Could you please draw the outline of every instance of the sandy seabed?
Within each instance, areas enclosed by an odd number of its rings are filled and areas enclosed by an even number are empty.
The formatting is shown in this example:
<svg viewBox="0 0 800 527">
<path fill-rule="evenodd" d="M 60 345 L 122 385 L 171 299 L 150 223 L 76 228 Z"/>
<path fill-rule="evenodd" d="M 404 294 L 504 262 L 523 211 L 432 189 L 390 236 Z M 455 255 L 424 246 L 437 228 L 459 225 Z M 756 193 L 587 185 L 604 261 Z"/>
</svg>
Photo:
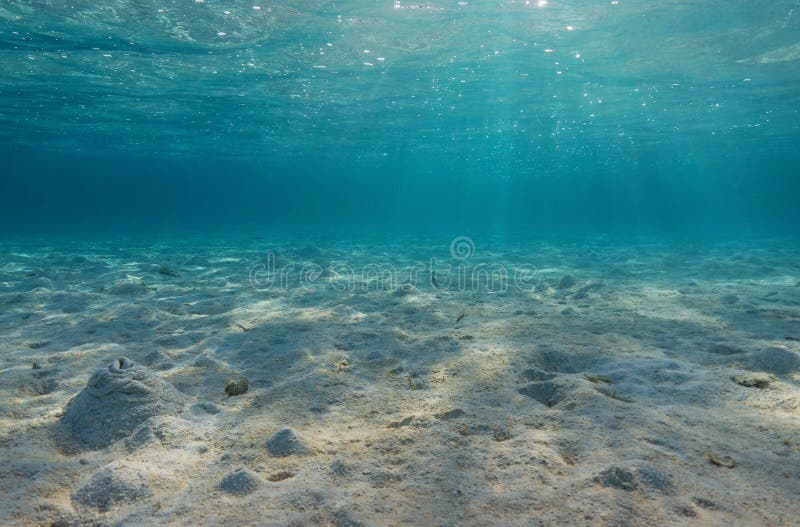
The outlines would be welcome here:
<svg viewBox="0 0 800 527">
<path fill-rule="evenodd" d="M 253 240 L 232 244 L 166 243 L 158 245 L 67 243 L 4 243 L 0 255 L 0 525 L 225 525 L 424 526 L 675 525 L 799 525 L 800 511 L 800 250 L 775 241 L 722 246 L 656 245 L 486 243 L 473 252 L 452 253 L 448 244 L 296 244 Z M 482 274 L 429 274 L 431 257 L 443 266 L 508 270 L 507 280 L 491 282 Z M 388 266 L 397 271 L 395 283 L 385 276 Z"/>
</svg>

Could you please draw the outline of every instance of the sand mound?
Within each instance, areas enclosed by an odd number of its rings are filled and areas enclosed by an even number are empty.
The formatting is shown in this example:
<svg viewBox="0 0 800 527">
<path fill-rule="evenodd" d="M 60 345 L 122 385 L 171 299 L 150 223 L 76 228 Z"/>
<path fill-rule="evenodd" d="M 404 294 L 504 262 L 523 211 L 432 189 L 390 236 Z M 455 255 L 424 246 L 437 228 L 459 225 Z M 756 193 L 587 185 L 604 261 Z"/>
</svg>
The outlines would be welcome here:
<svg viewBox="0 0 800 527">
<path fill-rule="evenodd" d="M 572 274 L 567 274 L 562 277 L 559 281 L 557 288 L 561 290 L 569 289 L 577 285 L 577 280 Z"/>
<path fill-rule="evenodd" d="M 73 504 L 96 509 L 102 512 L 106 512 L 116 505 L 134 502 L 152 495 L 150 487 L 152 481 L 159 478 L 159 473 L 148 465 L 138 463 L 122 462 L 112 462 L 96 472 L 72 494 Z"/>
<path fill-rule="evenodd" d="M 117 284 L 116 284 L 108 289 L 108 292 L 113 295 L 126 296 L 142 294 L 148 292 L 148 287 L 140 280 L 132 278 Z"/>
<path fill-rule="evenodd" d="M 191 422 L 175 416 L 156 416 L 149 419 L 139 426 L 125 441 L 125 446 L 131 451 L 148 448 L 159 447 L 168 449 L 173 448 L 182 448 L 186 442 L 196 434 Z"/>
<path fill-rule="evenodd" d="M 69 427 L 74 437 L 91 448 L 101 448 L 129 435 L 134 429 L 148 419 L 156 415 L 178 413 L 185 402 L 186 397 L 169 384 L 146 368 L 122 356 L 107 367 L 96 371 L 89 380 L 85 388 L 68 404 L 62 417 L 62 422 Z"/>
<path fill-rule="evenodd" d="M 251 493 L 256 490 L 263 481 L 259 475 L 252 471 L 246 468 L 240 468 L 223 477 L 219 483 L 218 488 L 227 494 L 238 496 L 243 496 Z"/>
<path fill-rule="evenodd" d="M 800 369 L 800 356 L 787 348 L 775 346 L 754 352 L 750 355 L 748 363 L 752 370 L 759 370 L 779 375 L 791 373 Z"/>
<path fill-rule="evenodd" d="M 284 457 L 292 455 L 303 455 L 311 452 L 310 448 L 304 439 L 297 434 L 294 430 L 287 428 L 274 432 L 267 440 L 265 445 L 268 451 L 272 456 L 279 457 Z"/>
<path fill-rule="evenodd" d="M 609 487 L 627 491 L 635 490 L 640 487 L 645 487 L 649 489 L 666 493 L 670 493 L 673 488 L 673 484 L 669 476 L 650 466 L 643 462 L 637 462 L 627 465 L 612 465 L 603 470 L 594 477 L 594 481 L 605 487 Z"/>
</svg>

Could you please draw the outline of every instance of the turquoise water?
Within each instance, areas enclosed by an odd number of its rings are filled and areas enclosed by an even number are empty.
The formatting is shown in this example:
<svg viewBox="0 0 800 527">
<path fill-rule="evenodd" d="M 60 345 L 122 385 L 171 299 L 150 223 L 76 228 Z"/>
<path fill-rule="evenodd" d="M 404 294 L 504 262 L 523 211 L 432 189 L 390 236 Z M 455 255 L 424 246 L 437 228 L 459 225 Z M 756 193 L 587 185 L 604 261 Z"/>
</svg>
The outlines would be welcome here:
<svg viewBox="0 0 800 527">
<path fill-rule="evenodd" d="M 0 0 L 0 527 L 11 526 L 499 526 L 800 526 L 800 0 L 430 0 Z"/>
<path fill-rule="evenodd" d="M 631 0 L 584 2 L 574 1 L 299 2 L 166 0 L 64 1 L 6 0 L 0 6 L 0 233 L 4 236 L 208 233 L 223 235 L 296 231 L 342 236 L 368 234 L 522 234 L 536 237 L 637 236 L 719 239 L 795 237 L 798 222 L 800 113 L 800 7 L 797 2 L 690 1 L 657 3 Z"/>
</svg>

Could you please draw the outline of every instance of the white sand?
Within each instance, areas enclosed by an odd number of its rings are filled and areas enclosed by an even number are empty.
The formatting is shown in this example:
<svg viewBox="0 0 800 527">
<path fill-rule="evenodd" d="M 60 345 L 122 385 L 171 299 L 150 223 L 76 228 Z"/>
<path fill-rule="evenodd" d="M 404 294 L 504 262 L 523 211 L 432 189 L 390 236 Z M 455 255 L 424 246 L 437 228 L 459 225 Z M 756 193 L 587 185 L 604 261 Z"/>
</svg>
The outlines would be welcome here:
<svg viewBox="0 0 800 527">
<path fill-rule="evenodd" d="M 406 272 L 417 262 L 448 258 L 448 245 L 329 245 L 319 249 L 252 242 L 229 246 L 5 245 L 0 253 L 0 525 L 507 525 L 798 525 L 800 501 L 800 251 L 774 244 L 711 247 L 493 244 L 481 248 L 468 264 L 536 265 L 535 291 L 512 286 L 505 292 L 433 289 L 428 283 L 384 292 L 357 282 L 356 291 L 314 290 L 294 285 L 287 290 L 256 290 L 247 279 L 271 248 L 279 263 L 346 263 L 358 270 L 370 263 L 388 263 Z M 158 414 L 109 447 L 85 448 L 60 422 L 62 411 L 92 375 L 122 355 L 138 362 L 188 396 L 186 407 L 174 414 Z M 272 455 L 266 445 L 268 436 L 288 427 L 302 447 L 296 454 Z M 226 383 L 239 375 L 250 379 L 244 395 L 225 396 Z M 730 378 L 751 379 L 756 371 L 768 387 L 744 387 Z M 569 272 L 578 282 L 565 290 L 554 286 Z"/>
</svg>

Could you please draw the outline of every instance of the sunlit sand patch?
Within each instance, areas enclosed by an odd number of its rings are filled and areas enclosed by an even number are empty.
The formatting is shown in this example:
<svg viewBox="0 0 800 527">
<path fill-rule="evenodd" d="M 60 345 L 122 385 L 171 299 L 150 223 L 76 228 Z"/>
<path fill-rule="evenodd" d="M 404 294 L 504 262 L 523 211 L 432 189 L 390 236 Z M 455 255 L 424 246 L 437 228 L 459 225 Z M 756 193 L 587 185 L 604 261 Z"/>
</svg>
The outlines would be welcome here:
<svg viewBox="0 0 800 527">
<path fill-rule="evenodd" d="M 380 523 L 388 506 L 411 525 L 423 509 L 427 518 L 456 516 L 476 525 L 487 511 L 513 524 L 515 506 L 556 520 L 564 515 L 563 492 L 573 496 L 570 513 L 593 514 L 599 499 L 610 514 L 621 495 L 657 518 L 673 518 L 677 504 L 690 506 L 698 518 L 707 510 L 695 503 L 715 503 L 715 513 L 733 516 L 743 495 L 769 495 L 784 511 L 794 510 L 794 479 L 768 477 L 798 453 L 792 429 L 798 404 L 795 358 L 800 359 L 798 342 L 766 330 L 796 314 L 793 279 L 779 256 L 771 257 L 774 274 L 746 275 L 759 261 L 737 264 L 742 275 L 717 282 L 689 281 L 684 274 L 703 269 L 702 257 L 688 267 L 630 280 L 649 261 L 598 252 L 591 268 L 560 265 L 536 277 L 538 290 L 490 294 L 486 291 L 436 291 L 424 283 L 404 291 L 260 291 L 246 287 L 248 261 L 231 248 L 203 250 L 213 270 L 198 259 L 173 254 L 163 258 L 174 273 L 160 274 L 159 253 L 151 254 L 144 273 L 122 260 L 127 273 L 163 290 L 114 294 L 108 286 L 131 279 L 100 268 L 90 272 L 91 307 L 63 312 L 73 297 L 50 287 L 39 288 L 34 301 L 12 302 L 1 316 L 6 363 L 0 366 L 0 474 L 31 470 L 25 463 L 50 466 L 25 490 L 0 477 L 2 490 L 15 497 L 14 509 L 25 514 L 44 501 L 53 507 L 36 514 L 82 521 L 97 513 L 121 523 L 155 512 L 156 521 L 200 521 L 192 509 L 217 520 L 238 517 L 227 509 L 256 510 L 260 519 L 285 515 Z M 123 354 L 145 366 L 150 377 L 174 386 L 187 401 L 154 414 L 104 447 L 73 454 L 58 427 L 70 399 L 83 389 L 92 372 Z M 289 430 L 309 448 L 283 455 L 270 454 L 266 441 L 280 430 Z M 113 481 L 130 490 L 130 500 L 114 501 L 99 487 Z M 22 266 L 0 260 L 16 276 L 47 261 L 33 252 Z M 759 307 L 755 334 L 737 320 L 749 303 Z M 357 252 L 366 265 L 372 253 L 343 245 L 334 248 L 341 259 Z M 705 453 L 735 459 L 735 468 L 715 466 Z M 374 254 L 375 260 L 410 258 L 387 248 Z M 227 389 L 236 379 L 247 379 L 247 390 Z M 603 259 L 614 262 L 615 273 L 604 273 Z M 338 503 L 359 503 L 359 508 L 343 512 Z M 312 504 L 303 498 L 310 492 L 319 496 Z M 754 443 L 769 445 L 766 451 L 751 449 Z M 572 258 L 562 247 L 557 258 Z M 714 491 L 722 480 L 727 492 Z M 763 370 L 769 383 L 758 383 Z"/>
</svg>

